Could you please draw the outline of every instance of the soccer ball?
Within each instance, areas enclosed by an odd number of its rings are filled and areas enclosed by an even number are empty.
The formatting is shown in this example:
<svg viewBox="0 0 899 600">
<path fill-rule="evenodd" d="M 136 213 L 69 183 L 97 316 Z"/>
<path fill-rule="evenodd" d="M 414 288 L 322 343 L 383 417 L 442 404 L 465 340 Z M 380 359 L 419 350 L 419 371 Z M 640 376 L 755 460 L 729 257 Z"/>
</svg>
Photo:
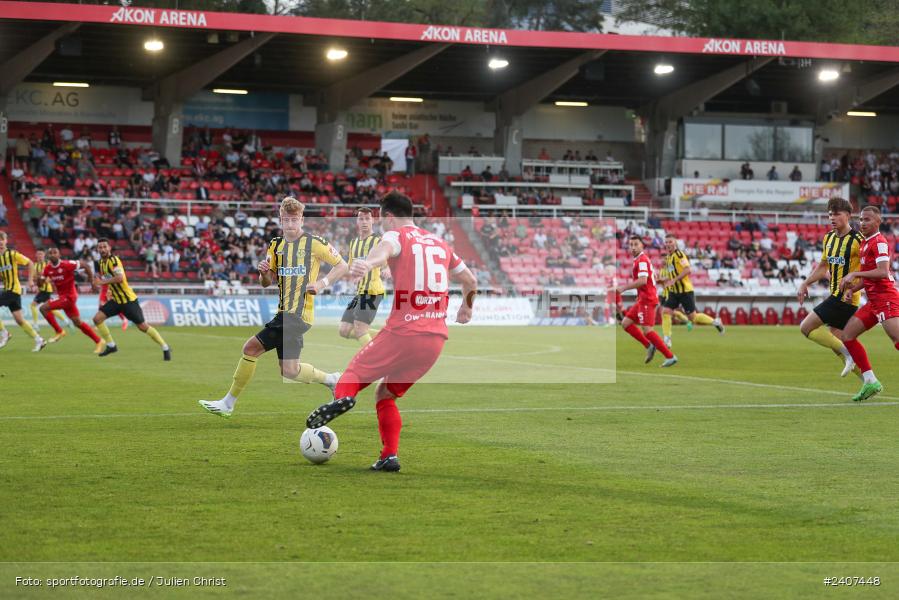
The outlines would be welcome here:
<svg viewBox="0 0 899 600">
<path fill-rule="evenodd" d="M 315 464 L 323 463 L 329 460 L 338 450 L 338 440 L 334 431 L 327 426 L 315 429 L 306 429 L 301 436 L 300 441 L 300 447 L 302 454 L 306 459 Z"/>
</svg>

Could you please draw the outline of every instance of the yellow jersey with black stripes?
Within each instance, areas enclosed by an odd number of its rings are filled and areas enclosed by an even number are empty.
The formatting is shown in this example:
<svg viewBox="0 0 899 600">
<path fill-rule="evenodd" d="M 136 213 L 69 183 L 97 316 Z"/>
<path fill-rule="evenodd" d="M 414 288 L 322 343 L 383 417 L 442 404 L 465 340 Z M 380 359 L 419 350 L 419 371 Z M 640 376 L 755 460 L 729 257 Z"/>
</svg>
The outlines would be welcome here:
<svg viewBox="0 0 899 600">
<path fill-rule="evenodd" d="M 690 263 L 685 253 L 680 250 L 676 250 L 675 252 L 671 253 L 666 257 L 665 268 L 668 271 L 669 279 L 673 279 L 682 273 L 686 269 L 690 267 Z M 683 278 L 671 285 L 666 287 L 666 292 L 679 294 L 695 291 L 689 275 L 683 276 Z"/>
<path fill-rule="evenodd" d="M 361 279 L 357 287 L 357 294 L 362 295 L 382 295 L 386 292 L 381 277 L 381 268 L 377 267 L 370 270 L 367 276 Z M 349 260 L 351 266 L 353 260 L 366 258 L 371 251 L 381 241 L 381 236 L 372 234 L 364 238 L 356 238 L 350 243 Z"/>
<path fill-rule="evenodd" d="M 129 302 L 137 300 L 137 296 L 129 284 L 126 275 L 123 264 L 120 258 L 111 254 L 108 258 L 101 258 L 99 264 L 99 270 L 102 278 L 104 279 L 120 275 L 124 278 L 120 283 L 116 283 L 108 284 L 107 293 L 107 301 L 113 301 L 119 304 L 126 304 Z"/>
<path fill-rule="evenodd" d="M 270 269 L 277 278 L 279 293 L 278 313 L 297 314 L 305 323 L 312 325 L 314 317 L 314 295 L 306 292 L 308 284 L 316 281 L 323 262 L 335 267 L 342 260 L 340 254 L 323 238 L 304 232 L 297 240 L 289 241 L 281 237 L 272 238 L 267 253 Z"/>
<path fill-rule="evenodd" d="M 49 279 L 44 279 L 43 283 L 38 286 L 38 292 L 46 292 L 51 293 L 53 292 L 53 288 L 52 284 Z M 49 263 L 46 261 L 35 261 L 35 272 L 37 276 L 43 274 L 45 268 Z"/>
<path fill-rule="evenodd" d="M 9 292 L 22 295 L 22 289 L 18 272 L 18 267 L 28 265 L 32 262 L 26 257 L 17 251 L 8 248 L 6 251 L 0 254 L 0 282 L 2 282 L 3 290 Z"/>
<path fill-rule="evenodd" d="M 858 231 L 852 230 L 841 237 L 835 229 L 825 234 L 821 260 L 827 264 L 830 278 L 830 295 L 842 299 L 842 292 L 839 287 L 842 280 L 848 273 L 860 270 L 859 249 L 865 238 Z M 859 306 L 862 292 L 857 291 L 852 297 L 851 304 Z"/>
</svg>

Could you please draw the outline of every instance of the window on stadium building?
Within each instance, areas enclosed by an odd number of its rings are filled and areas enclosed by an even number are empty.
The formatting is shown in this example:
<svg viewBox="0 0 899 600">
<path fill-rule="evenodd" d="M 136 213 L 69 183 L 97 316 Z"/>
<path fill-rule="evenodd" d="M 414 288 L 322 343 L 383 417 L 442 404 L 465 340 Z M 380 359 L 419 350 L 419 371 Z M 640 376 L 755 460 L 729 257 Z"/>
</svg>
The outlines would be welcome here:
<svg viewBox="0 0 899 600">
<path fill-rule="evenodd" d="M 763 125 L 725 125 L 724 130 L 725 160 L 768 161 L 773 160 L 774 152 L 775 127 Z"/>
<path fill-rule="evenodd" d="M 722 124 L 716 124 L 687 122 L 689 123 L 684 123 L 683 137 L 684 149 L 684 158 L 691 159 L 703 159 L 720 160 L 722 156 Z"/>
<path fill-rule="evenodd" d="M 778 127 L 776 131 L 775 142 L 776 155 L 775 160 L 786 162 L 804 162 L 808 163 L 813 161 L 813 129 L 806 127 Z"/>
</svg>

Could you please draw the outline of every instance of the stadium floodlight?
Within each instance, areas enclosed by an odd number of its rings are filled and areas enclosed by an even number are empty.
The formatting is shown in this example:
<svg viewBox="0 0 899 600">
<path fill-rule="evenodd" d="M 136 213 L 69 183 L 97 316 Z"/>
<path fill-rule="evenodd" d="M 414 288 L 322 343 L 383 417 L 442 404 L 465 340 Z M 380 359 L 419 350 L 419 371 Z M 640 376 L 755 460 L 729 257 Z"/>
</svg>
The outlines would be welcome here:
<svg viewBox="0 0 899 600">
<path fill-rule="evenodd" d="M 824 68 L 819 71 L 818 76 L 819 81 L 824 82 L 831 82 L 836 80 L 840 77 L 839 71 L 833 68 Z"/>
<path fill-rule="evenodd" d="M 655 65 L 654 70 L 655 75 L 666 75 L 672 73 L 674 70 L 674 66 L 670 64 L 664 63 L 660 63 Z"/>
<path fill-rule="evenodd" d="M 86 88 L 90 87 L 88 83 L 84 82 L 53 82 L 53 87 L 69 87 L 82 88 Z"/>
<path fill-rule="evenodd" d="M 329 48 L 326 54 L 326 58 L 331 61 L 335 61 L 344 60 L 348 55 L 348 51 L 344 49 L 340 48 Z"/>
<path fill-rule="evenodd" d="M 585 107 L 589 106 L 587 102 L 581 101 L 555 101 L 555 106 L 564 107 Z"/>
<path fill-rule="evenodd" d="M 407 97 L 393 96 L 388 99 L 393 102 L 423 103 L 423 98 L 417 97 Z"/>
<path fill-rule="evenodd" d="M 164 45 L 163 41 L 157 38 L 149 38 L 144 43 L 144 49 L 149 52 L 159 52 L 164 49 Z"/>
<path fill-rule="evenodd" d="M 215 88 L 212 91 L 217 94 L 247 95 L 249 90 L 243 89 L 216 88 Z"/>
<path fill-rule="evenodd" d="M 870 111 L 848 111 L 846 116 L 861 117 L 875 117 L 877 116 L 876 112 Z"/>
<path fill-rule="evenodd" d="M 488 63 L 488 67 L 493 70 L 502 69 L 508 67 L 509 61 L 505 59 L 499 58 L 492 58 Z"/>
</svg>

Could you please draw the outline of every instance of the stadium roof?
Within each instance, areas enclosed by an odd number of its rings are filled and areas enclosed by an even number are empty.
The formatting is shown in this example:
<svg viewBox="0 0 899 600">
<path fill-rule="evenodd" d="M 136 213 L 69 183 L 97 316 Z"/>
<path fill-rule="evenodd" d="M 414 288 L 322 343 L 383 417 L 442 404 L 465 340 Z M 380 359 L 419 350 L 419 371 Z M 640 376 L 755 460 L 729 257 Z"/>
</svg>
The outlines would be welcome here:
<svg viewBox="0 0 899 600">
<path fill-rule="evenodd" d="M 592 49 L 606 51 L 596 62 L 602 66 L 588 73 L 584 69 L 557 89 L 545 100 L 585 100 L 591 103 L 638 108 L 658 98 L 741 63 L 753 56 L 778 56 L 775 60 L 705 103 L 706 111 L 769 112 L 772 101 L 787 101 L 791 113 L 813 113 L 821 88 L 816 75 L 822 66 L 833 66 L 842 72 L 837 86 L 852 86 L 897 69 L 899 48 L 781 41 L 760 41 L 481 29 L 194 11 L 179 11 L 133 7 L 0 1 L 0 64 L 58 28 L 62 22 L 83 24 L 72 36 L 81 42 L 80 51 L 68 56 L 56 51 L 29 74 L 27 81 L 78 80 L 97 85 L 147 86 L 260 31 L 279 32 L 278 36 L 217 77 L 210 86 L 310 93 L 433 43 L 453 43 L 446 50 L 394 80 L 376 95 L 413 95 L 436 99 L 490 101 L 500 94 Z M 899 87 L 864 102 L 860 107 L 881 112 L 899 112 Z M 349 59 L 335 64 L 324 59 L 326 48 L 336 45 L 349 51 Z M 143 40 L 153 34 L 165 41 L 165 51 L 152 55 L 143 49 Z M 653 67 L 661 60 L 676 67 L 671 76 L 654 76 Z M 494 71 L 485 67 L 489 57 L 507 58 L 510 67 Z"/>
</svg>

